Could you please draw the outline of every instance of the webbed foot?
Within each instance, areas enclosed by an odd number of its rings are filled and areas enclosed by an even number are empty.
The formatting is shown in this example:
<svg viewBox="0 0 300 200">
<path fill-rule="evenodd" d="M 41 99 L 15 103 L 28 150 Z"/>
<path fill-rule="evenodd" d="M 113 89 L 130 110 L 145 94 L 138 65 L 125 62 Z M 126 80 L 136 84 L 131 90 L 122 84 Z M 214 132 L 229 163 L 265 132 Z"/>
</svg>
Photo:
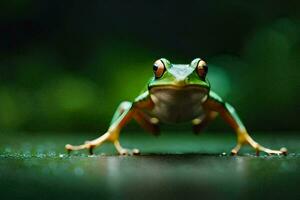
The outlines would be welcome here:
<svg viewBox="0 0 300 200">
<path fill-rule="evenodd" d="M 279 150 L 274 150 L 266 148 L 258 144 L 256 145 L 258 146 L 253 147 L 255 150 L 257 156 L 261 155 L 260 154 L 260 152 L 264 152 L 268 154 L 269 155 L 287 155 L 288 153 L 287 149 L 284 147 L 283 147 Z M 237 155 L 242 145 L 243 144 L 238 144 L 236 147 L 231 150 L 231 154 L 232 156 Z"/>
<path fill-rule="evenodd" d="M 238 143 L 231 151 L 231 155 L 237 155 L 239 151 L 243 145 L 248 144 L 256 151 L 256 155 L 259 156 L 260 152 L 264 152 L 268 154 L 269 155 L 287 155 L 288 151 L 285 147 L 283 147 L 279 150 L 277 150 L 269 149 L 259 144 L 251 138 L 249 134 L 243 130 L 243 131 L 238 132 Z"/>
<path fill-rule="evenodd" d="M 96 146 L 89 143 L 85 143 L 85 144 L 74 146 L 76 145 L 73 145 L 69 144 L 65 145 L 65 148 L 67 151 L 69 155 L 72 151 L 79 151 L 77 150 L 87 149 L 90 155 L 93 155 L 93 150 L 95 147 Z"/>
<path fill-rule="evenodd" d="M 114 143 L 115 147 L 121 156 L 122 155 L 140 155 L 140 151 L 137 149 L 130 149 L 124 148 L 121 146 L 119 141 L 117 139 Z"/>
<path fill-rule="evenodd" d="M 140 151 L 137 149 L 124 149 L 120 150 L 119 154 L 124 156 L 129 155 L 140 155 Z"/>
<path fill-rule="evenodd" d="M 83 144 L 79 145 L 73 145 L 69 144 L 65 145 L 65 148 L 69 154 L 73 151 L 84 150 L 82 149 L 87 149 L 90 155 L 93 155 L 93 151 L 95 147 L 97 147 L 101 145 L 105 142 L 110 141 L 108 142 L 113 142 L 116 149 L 120 155 L 139 155 L 140 153 L 141 152 L 137 149 L 132 149 L 132 150 L 124 148 L 121 146 L 119 141 L 116 136 L 116 133 L 108 132 L 96 139 L 91 141 L 87 141 Z"/>
</svg>

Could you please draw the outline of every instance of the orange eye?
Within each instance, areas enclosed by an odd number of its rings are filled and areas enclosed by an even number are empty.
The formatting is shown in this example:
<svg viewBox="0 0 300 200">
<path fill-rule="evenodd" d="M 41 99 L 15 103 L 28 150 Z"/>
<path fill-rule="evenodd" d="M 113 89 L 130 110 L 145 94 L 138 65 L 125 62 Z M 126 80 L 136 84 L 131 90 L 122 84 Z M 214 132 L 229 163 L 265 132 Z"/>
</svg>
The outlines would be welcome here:
<svg viewBox="0 0 300 200">
<path fill-rule="evenodd" d="M 154 63 L 153 68 L 153 70 L 156 78 L 160 78 L 163 74 L 165 71 L 165 67 L 164 63 L 160 60 L 158 60 Z"/>
<path fill-rule="evenodd" d="M 205 78 L 208 71 L 208 68 L 206 62 L 202 60 L 201 59 L 198 63 L 197 68 L 197 72 L 201 79 L 202 77 L 203 79 Z"/>
</svg>

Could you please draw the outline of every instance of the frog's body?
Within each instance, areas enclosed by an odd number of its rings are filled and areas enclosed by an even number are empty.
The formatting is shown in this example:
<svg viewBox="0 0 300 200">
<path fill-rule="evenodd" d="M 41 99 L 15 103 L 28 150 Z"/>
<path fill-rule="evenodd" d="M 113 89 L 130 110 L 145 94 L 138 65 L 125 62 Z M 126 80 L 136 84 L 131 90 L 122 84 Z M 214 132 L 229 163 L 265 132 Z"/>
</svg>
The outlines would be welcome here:
<svg viewBox="0 0 300 200">
<path fill-rule="evenodd" d="M 203 105 L 202 107 L 203 102 L 207 99 L 208 95 L 208 90 L 198 86 L 188 86 L 182 89 L 172 86 L 167 86 L 163 87 L 155 87 L 149 90 L 150 96 L 155 105 L 151 113 L 153 117 L 158 118 L 161 122 L 168 123 L 172 123 L 185 122 L 190 121 L 196 118 L 202 117 L 204 114 Z"/>
<path fill-rule="evenodd" d="M 78 146 L 66 145 L 67 151 L 85 149 L 89 149 L 91 154 L 94 147 L 98 146 L 107 141 L 113 142 L 117 150 L 121 154 L 138 154 L 139 150 L 136 149 L 132 150 L 125 149 L 120 145 L 119 138 L 120 131 L 125 124 L 133 118 L 145 129 L 156 135 L 159 131 L 159 122 L 168 123 L 192 122 L 194 132 L 198 133 L 212 120 L 219 114 L 223 117 L 226 122 L 234 129 L 237 134 L 237 146 L 232 150 L 232 154 L 237 154 L 242 145 L 247 144 L 251 145 L 257 152 L 263 151 L 269 154 L 285 154 L 287 149 L 275 150 L 268 149 L 260 145 L 252 139 L 232 106 L 221 99 L 217 94 L 210 90 L 210 85 L 206 77 L 208 67 L 205 62 L 199 58 L 193 60 L 190 64 L 186 65 L 172 64 L 166 59 L 160 59 L 155 62 L 153 68 L 155 76 L 149 81 L 146 88 L 133 102 L 122 102 L 115 113 L 112 120 L 109 128 L 107 132 L 98 138 L 94 140 Z"/>
</svg>

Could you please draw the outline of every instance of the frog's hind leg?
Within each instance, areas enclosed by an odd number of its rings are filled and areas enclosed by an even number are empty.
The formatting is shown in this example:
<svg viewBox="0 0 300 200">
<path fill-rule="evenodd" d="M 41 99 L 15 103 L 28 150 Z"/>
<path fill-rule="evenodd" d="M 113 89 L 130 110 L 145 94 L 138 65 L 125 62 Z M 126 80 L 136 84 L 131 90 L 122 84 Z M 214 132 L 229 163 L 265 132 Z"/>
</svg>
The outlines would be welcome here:
<svg viewBox="0 0 300 200">
<path fill-rule="evenodd" d="M 139 150 L 135 149 L 131 150 L 123 148 L 120 143 L 119 140 L 119 135 L 120 131 L 125 124 L 127 123 L 135 116 L 139 113 L 139 106 L 135 106 L 130 102 L 122 102 L 119 106 L 115 113 L 111 122 L 108 131 L 98 138 L 95 139 L 91 141 L 87 141 L 83 144 L 81 145 L 75 146 L 68 144 L 64 147 L 68 150 L 68 152 L 75 150 L 77 150 L 88 149 L 90 154 L 92 154 L 94 148 L 108 141 L 113 143 L 115 147 L 119 154 L 123 155 L 130 154 L 139 154 Z M 141 107 L 145 106 L 148 106 L 147 103 L 143 102 Z"/>
<path fill-rule="evenodd" d="M 213 111 L 206 111 L 204 115 L 200 117 L 193 120 L 192 121 L 193 127 L 193 131 L 195 134 L 199 134 L 206 126 L 218 116 L 218 113 Z"/>
<path fill-rule="evenodd" d="M 261 145 L 254 140 L 248 133 L 245 127 L 237 114 L 235 110 L 230 104 L 226 103 L 223 102 L 221 98 L 214 93 L 210 93 L 210 98 L 205 102 L 204 107 L 207 109 L 218 112 L 227 123 L 234 129 L 237 134 L 237 145 L 232 149 L 231 153 L 232 155 L 236 155 L 239 151 L 242 146 L 246 144 L 247 144 L 254 148 L 258 156 L 260 151 L 264 152 L 270 155 L 274 154 L 281 155 L 285 155 L 287 154 L 287 150 L 286 148 L 282 148 L 279 150 L 275 150 L 269 149 Z"/>
</svg>

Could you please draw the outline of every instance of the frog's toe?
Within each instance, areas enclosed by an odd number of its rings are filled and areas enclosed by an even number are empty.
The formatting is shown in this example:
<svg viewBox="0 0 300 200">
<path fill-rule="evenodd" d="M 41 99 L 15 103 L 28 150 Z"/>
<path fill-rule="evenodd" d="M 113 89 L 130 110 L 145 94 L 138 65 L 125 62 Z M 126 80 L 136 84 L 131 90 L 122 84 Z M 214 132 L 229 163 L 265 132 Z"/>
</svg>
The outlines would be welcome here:
<svg viewBox="0 0 300 200">
<path fill-rule="evenodd" d="M 140 150 L 138 149 L 133 149 L 132 151 L 132 155 L 140 155 Z"/>
<path fill-rule="evenodd" d="M 67 145 L 66 143 L 65 148 L 68 154 L 70 154 L 72 150 L 72 145 L 68 144 Z"/>
<path fill-rule="evenodd" d="M 70 150 L 72 150 L 72 145 L 68 144 L 66 144 L 65 147 L 65 149 L 69 151 Z"/>
<path fill-rule="evenodd" d="M 288 153 L 288 152 L 287 148 L 283 147 L 280 149 L 280 150 L 282 154 L 286 156 Z"/>
<path fill-rule="evenodd" d="M 231 155 L 232 156 L 236 156 L 238 152 L 238 150 L 237 152 L 234 148 L 233 150 L 232 148 L 230 156 Z"/>
<path fill-rule="evenodd" d="M 243 144 L 239 143 L 231 150 L 231 155 L 233 156 L 237 155 L 242 145 Z"/>
<path fill-rule="evenodd" d="M 90 142 L 91 143 L 86 143 L 81 145 L 75 146 L 69 144 L 65 145 L 65 148 L 69 154 L 72 151 L 76 151 L 84 149 L 87 149 L 92 156 L 94 147 L 96 147 L 96 145 Z"/>
<path fill-rule="evenodd" d="M 80 148 L 79 146 L 74 146 L 70 144 L 66 144 L 65 147 L 65 148 L 68 152 L 69 153 L 72 151 L 76 150 Z"/>
<path fill-rule="evenodd" d="M 129 155 L 129 150 L 127 149 L 123 149 L 119 151 L 119 154 L 123 156 Z"/>
<path fill-rule="evenodd" d="M 256 148 L 257 155 L 259 155 L 259 152 L 262 151 L 268 154 L 269 155 L 276 155 L 278 156 L 283 155 L 287 155 L 288 152 L 286 148 L 284 148 L 284 147 L 279 150 L 275 150 L 269 149 L 262 147 L 262 149 L 258 148 L 257 150 Z"/>
<path fill-rule="evenodd" d="M 127 149 L 123 149 L 119 151 L 119 154 L 124 156 L 131 155 L 140 155 L 140 151 L 137 149 L 131 149 L 133 150 Z"/>
</svg>

